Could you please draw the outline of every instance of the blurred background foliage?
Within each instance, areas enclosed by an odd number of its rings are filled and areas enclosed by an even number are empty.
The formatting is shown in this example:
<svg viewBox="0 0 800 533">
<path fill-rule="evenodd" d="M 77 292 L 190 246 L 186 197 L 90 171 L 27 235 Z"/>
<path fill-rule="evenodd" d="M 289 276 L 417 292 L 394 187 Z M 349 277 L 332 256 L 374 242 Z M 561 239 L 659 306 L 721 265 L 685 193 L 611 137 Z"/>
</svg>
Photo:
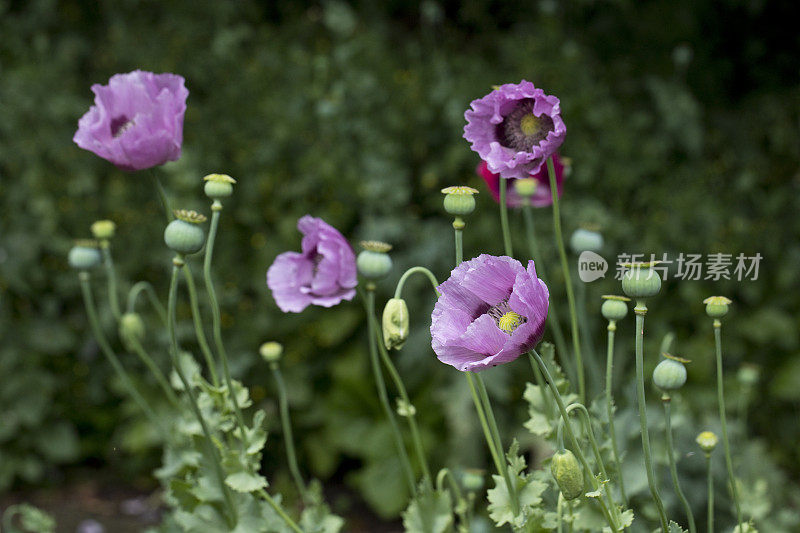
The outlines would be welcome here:
<svg viewBox="0 0 800 533">
<path fill-rule="evenodd" d="M 667 281 L 648 316 L 650 368 L 663 333 L 676 332 L 675 352 L 694 361 L 680 408 L 713 421 L 713 337 L 700 300 L 711 294 L 725 294 L 736 302 L 724 330 L 730 398 L 737 399 L 736 373 L 743 361 L 759 365 L 762 377 L 748 403 L 745 434 L 758 441 L 758 452 L 796 479 L 800 471 L 800 339 L 798 335 L 798 263 L 800 259 L 800 99 L 799 42 L 789 1 L 730 0 L 580 1 L 367 2 L 64 0 L 0 1 L 0 487 L 61 482 L 67 464 L 105 467 L 145 483 L 159 459 L 153 440 L 98 351 L 87 326 L 74 273 L 64 260 L 73 238 L 88 236 L 91 221 L 109 217 L 119 225 L 114 250 L 123 280 L 150 280 L 164 295 L 170 256 L 161 240 L 160 207 L 148 172 L 127 174 L 71 143 L 78 119 L 92 104 L 91 85 L 136 68 L 184 75 L 189 91 L 182 159 L 157 170 L 178 205 L 209 212 L 199 180 L 210 172 L 228 173 L 240 181 L 223 214 L 215 268 L 234 373 L 252 388 L 255 402 L 275 413 L 275 389 L 256 349 L 263 340 L 278 340 L 286 345 L 285 363 L 302 465 L 315 476 L 356 489 L 381 516 L 394 516 L 405 504 L 398 468 L 368 373 L 362 307 L 358 301 L 295 315 L 280 314 L 267 290 L 264 272 L 278 253 L 299 248 L 296 218 L 310 212 L 340 229 L 350 240 L 381 239 L 394 244 L 395 271 L 378 289 L 387 298 L 405 267 L 428 264 L 443 281 L 452 265 L 452 229 L 441 208 L 441 187 L 466 183 L 487 192 L 473 171 L 478 159 L 461 137 L 466 107 L 496 84 L 527 79 L 560 98 L 569 133 L 561 152 L 573 161 L 562 202 L 566 234 L 585 223 L 600 223 L 611 262 L 620 253 L 725 253 L 763 256 L 758 281 Z M 423 280 L 407 285 L 413 337 L 396 358 L 414 397 L 434 465 L 484 466 L 483 448 L 460 375 L 433 357 L 428 330 L 433 296 Z M 530 369 L 523 361 L 487 373 L 507 435 L 520 434 L 526 408 L 520 398 Z M 465 235 L 466 255 L 501 253 L 497 210 L 489 195 L 482 193 Z M 586 287 L 594 345 L 602 347 L 604 327 L 598 313 L 601 294 L 619 292 L 619 285 L 609 276 Z M 266 450 L 266 471 L 279 487 L 288 487 L 281 442 L 273 436 Z M 546 243 L 543 258 L 556 304 L 567 315 L 554 249 Z M 618 334 L 621 366 L 630 373 L 633 327 L 625 323 Z M 551 243 L 550 209 L 535 213 L 541 241 Z M 519 258 L 526 258 L 521 216 L 512 215 Z M 126 354 L 125 363 L 156 391 L 135 359 Z M 97 272 L 97 291 L 103 296 L 103 276 Z M 275 415 L 268 429 L 281 432 Z"/>
</svg>

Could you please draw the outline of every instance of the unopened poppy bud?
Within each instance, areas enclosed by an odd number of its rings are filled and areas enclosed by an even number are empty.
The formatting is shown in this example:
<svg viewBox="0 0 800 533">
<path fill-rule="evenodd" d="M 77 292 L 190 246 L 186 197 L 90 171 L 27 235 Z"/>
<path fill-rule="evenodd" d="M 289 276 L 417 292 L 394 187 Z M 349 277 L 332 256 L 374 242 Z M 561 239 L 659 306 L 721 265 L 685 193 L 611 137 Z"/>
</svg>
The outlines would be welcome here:
<svg viewBox="0 0 800 533">
<path fill-rule="evenodd" d="M 484 485 L 484 476 L 482 471 L 474 469 L 467 469 L 463 471 L 461 479 L 462 484 L 467 491 L 475 492 L 481 490 Z"/>
<path fill-rule="evenodd" d="M 205 195 L 214 200 L 231 196 L 233 192 L 233 186 L 237 181 L 228 175 L 222 174 L 210 174 L 203 178 L 205 182 L 204 187 Z"/>
<path fill-rule="evenodd" d="M 125 342 L 132 340 L 139 342 L 141 342 L 145 335 L 145 326 L 143 321 L 139 314 L 135 313 L 126 313 L 121 316 L 119 324 L 119 330 L 120 336 Z"/>
<path fill-rule="evenodd" d="M 664 353 L 665 359 L 660 362 L 653 371 L 653 383 L 660 389 L 664 391 L 670 391 L 679 389 L 684 385 L 687 379 L 687 372 L 684 363 L 688 363 L 688 360 L 677 357 Z"/>
<path fill-rule="evenodd" d="M 180 210 L 175 210 L 176 219 L 170 222 L 167 226 L 164 232 L 164 239 L 166 244 L 169 248 L 177 253 L 186 255 L 190 255 L 198 252 L 202 249 L 205 242 L 205 233 L 199 224 L 205 221 L 206 217 L 194 211 Z"/>
<path fill-rule="evenodd" d="M 696 441 L 702 450 L 708 454 L 710 454 L 714 450 L 718 443 L 718 438 L 713 432 L 709 431 L 703 431 L 697 436 Z"/>
<path fill-rule="evenodd" d="M 282 355 L 283 351 L 283 347 L 280 343 L 273 341 L 262 343 L 259 349 L 259 353 L 266 362 L 271 363 L 275 363 L 279 361 Z"/>
<path fill-rule="evenodd" d="M 574 231 L 570 239 L 570 245 L 572 249 L 577 255 L 585 251 L 590 251 L 597 252 L 601 250 L 604 244 L 604 240 L 601 234 L 593 229 L 587 228 L 580 228 Z"/>
<path fill-rule="evenodd" d="M 112 239 L 115 233 L 116 225 L 112 220 L 98 220 L 91 225 L 91 232 L 95 239 L 102 240 L 107 240 Z"/>
<path fill-rule="evenodd" d="M 409 317 L 408 308 L 405 300 L 398 298 L 391 298 L 387 302 L 382 315 L 382 327 L 384 343 L 388 350 L 402 348 L 409 336 Z"/>
<path fill-rule="evenodd" d="M 602 297 L 604 301 L 601 307 L 601 313 L 606 320 L 612 321 L 619 321 L 625 318 L 628 312 L 628 306 L 629 298 L 623 296 L 611 295 L 603 295 Z"/>
<path fill-rule="evenodd" d="M 71 267 L 77 270 L 87 270 L 93 268 L 99 264 L 102 260 L 100 252 L 97 247 L 97 242 L 90 240 L 76 241 L 75 245 L 70 250 L 68 256 L 68 262 Z"/>
<path fill-rule="evenodd" d="M 553 455 L 551 465 L 551 472 L 557 483 L 565 499 L 570 500 L 580 497 L 584 492 L 584 482 L 582 470 L 578 461 L 574 454 L 570 450 L 567 449 L 557 452 Z"/>
<path fill-rule="evenodd" d="M 716 319 L 723 318 L 728 312 L 728 308 L 732 301 L 724 296 L 711 296 L 702 301 L 706 306 L 706 312 L 709 317 Z"/>
<path fill-rule="evenodd" d="M 449 214 L 457 216 L 463 216 L 471 214 L 474 211 L 476 203 L 473 195 L 478 193 L 479 191 L 473 188 L 465 186 L 452 186 L 440 190 L 445 195 L 444 202 L 445 211 Z"/>
<path fill-rule="evenodd" d="M 361 245 L 364 250 L 360 252 L 357 258 L 357 267 L 360 274 L 366 278 L 373 280 L 381 279 L 387 275 L 391 271 L 392 265 L 392 261 L 388 253 L 392 248 L 389 244 L 378 241 L 362 241 Z"/>
<path fill-rule="evenodd" d="M 651 262 L 649 263 L 635 263 L 622 265 L 629 267 L 622 277 L 622 287 L 624 292 L 628 297 L 636 299 L 643 299 L 651 297 L 657 294 L 661 287 L 661 279 L 659 274 L 653 267 L 657 262 Z"/>
</svg>

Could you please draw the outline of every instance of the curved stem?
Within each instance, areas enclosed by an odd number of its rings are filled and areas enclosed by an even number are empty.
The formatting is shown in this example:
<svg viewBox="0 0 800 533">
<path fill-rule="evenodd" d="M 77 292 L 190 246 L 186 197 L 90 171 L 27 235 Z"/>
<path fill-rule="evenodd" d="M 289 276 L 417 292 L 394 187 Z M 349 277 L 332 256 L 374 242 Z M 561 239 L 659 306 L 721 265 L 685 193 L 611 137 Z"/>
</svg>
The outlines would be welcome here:
<svg viewBox="0 0 800 533">
<path fill-rule="evenodd" d="M 505 256 L 513 257 L 513 250 L 509 226 L 507 208 L 507 180 L 501 177 L 499 181 L 500 190 L 499 195 L 500 214 Z"/>
<path fill-rule="evenodd" d="M 714 484 L 711 460 L 711 454 L 706 452 L 707 480 L 707 529 L 708 533 L 714 533 Z"/>
<path fill-rule="evenodd" d="M 612 450 L 619 481 L 621 495 L 623 502 L 626 507 L 628 501 L 625 489 L 621 467 L 621 463 L 614 420 L 613 389 L 613 372 L 614 342 L 616 327 L 616 321 L 610 321 L 608 327 L 607 357 L 605 383 L 607 415 L 612 446 Z"/>
<path fill-rule="evenodd" d="M 731 493 L 734 501 L 739 531 L 743 531 L 742 515 L 741 510 L 733 467 L 727 428 L 723 378 L 722 354 L 721 341 L 721 322 L 716 318 L 713 323 L 715 340 L 717 375 L 717 393 L 722 434 L 726 465 L 729 481 Z"/>
<path fill-rule="evenodd" d="M 236 509 L 229 490 L 225 482 L 224 472 L 221 465 L 220 457 L 207 424 L 199 408 L 192 384 L 188 380 L 179 362 L 179 350 L 176 332 L 176 318 L 178 275 L 178 269 L 182 260 L 176 258 L 172 271 L 169 293 L 168 306 L 168 331 L 170 339 L 170 348 L 169 352 L 173 367 L 179 378 L 190 401 L 190 406 L 202 429 L 209 454 L 223 494 L 224 500 L 229 512 L 228 520 L 231 527 L 235 525 L 237 521 Z"/>
<path fill-rule="evenodd" d="M 283 520 L 290 529 L 296 533 L 304 533 L 302 529 L 298 526 L 296 522 L 289 517 L 284 510 L 264 489 L 260 489 L 258 493 L 273 509 Z"/>
<path fill-rule="evenodd" d="M 577 318 L 575 298 L 572 283 L 572 278 L 568 266 L 566 252 L 562 232 L 557 183 L 552 158 L 548 158 L 547 165 L 552 198 L 554 231 L 556 243 L 558 247 L 562 271 L 564 279 L 569 307 L 572 337 L 578 381 L 579 400 L 584 403 L 586 397 L 585 382 L 580 337 Z"/>
<path fill-rule="evenodd" d="M 667 394 L 662 397 L 662 404 L 664 409 L 665 423 L 665 431 L 668 457 L 671 477 L 675 491 L 685 511 L 689 525 L 690 533 L 696 533 L 696 529 L 695 522 L 691 507 L 682 490 L 679 481 L 675 456 L 675 453 L 672 436 L 671 419 L 671 400 Z"/>
<path fill-rule="evenodd" d="M 164 374 L 149 354 L 143 347 L 137 338 L 132 337 L 125 340 L 130 347 L 151 372 L 161 388 L 170 403 L 176 408 L 180 408 L 180 404 L 177 397 Z"/>
<path fill-rule="evenodd" d="M 159 300 L 152 285 L 148 282 L 144 281 L 140 281 L 135 283 L 129 292 L 127 303 L 127 312 L 131 313 L 135 311 L 136 302 L 139 296 L 142 292 L 146 292 L 152 305 L 158 314 L 163 323 L 166 325 L 167 321 L 167 316 L 166 311 L 163 305 Z"/>
<path fill-rule="evenodd" d="M 173 215 L 171 207 L 166 192 L 160 179 L 156 173 L 154 169 L 151 169 L 150 174 L 153 180 L 157 190 L 163 209 L 164 209 L 166 221 L 169 222 L 173 219 Z"/>
<path fill-rule="evenodd" d="M 553 412 L 552 408 L 552 404 L 550 396 L 546 391 L 546 386 L 540 369 L 530 352 L 528 355 L 530 364 L 532 368 L 537 384 L 540 390 L 540 393 L 543 399 L 544 406 L 548 422 L 552 421 Z"/>
<path fill-rule="evenodd" d="M 378 343 L 377 332 L 374 322 L 375 308 L 375 301 L 374 286 L 370 281 L 367 285 L 365 298 L 368 318 L 368 340 L 371 365 L 380 402 L 391 427 L 393 436 L 404 474 L 411 494 L 416 494 L 416 486 L 413 471 L 396 418 L 390 404 L 384 378 L 380 366 L 377 347 Z"/>
<path fill-rule="evenodd" d="M 419 266 L 414 266 L 416 267 L 409 268 L 401 277 L 396 287 L 394 298 L 398 299 L 402 297 L 402 292 L 407 279 L 412 275 L 416 273 L 424 274 L 430 281 L 437 296 L 439 295 L 438 288 L 439 284 L 434 274 L 430 270 L 425 267 Z"/>
<path fill-rule="evenodd" d="M 644 319 L 647 309 L 645 302 L 639 300 L 634 310 L 636 323 L 635 342 L 635 358 L 637 381 L 637 395 L 641 435 L 647 478 L 651 494 L 656 504 L 663 532 L 668 531 L 668 521 L 662 501 L 656 483 L 651 454 L 648 425 L 647 426 L 646 403 L 644 384 L 643 353 L 643 337 Z"/>
<path fill-rule="evenodd" d="M 223 205 L 216 199 L 212 205 L 212 215 L 204 259 L 203 271 L 205 286 L 212 313 L 212 329 L 215 346 L 219 357 L 222 363 L 223 374 L 228 391 L 234 408 L 234 412 L 242 437 L 240 441 L 242 454 L 245 455 L 245 447 L 246 427 L 233 384 L 230 373 L 227 354 L 223 342 L 221 330 L 221 314 L 211 274 L 211 266 L 215 241 L 219 223 L 220 212 Z"/>
<path fill-rule="evenodd" d="M 213 356 L 209 347 L 203 325 L 198 302 L 197 292 L 193 275 L 187 264 L 184 264 L 183 269 L 184 276 L 187 286 L 196 338 L 203 354 L 208 368 L 212 383 L 215 388 L 219 387 L 219 381 Z"/>
<path fill-rule="evenodd" d="M 110 250 L 110 245 L 108 240 L 101 240 L 101 248 L 105 270 L 107 275 L 107 289 L 110 306 L 114 318 L 118 320 L 121 316 L 116 272 Z"/>
<path fill-rule="evenodd" d="M 116 355 L 101 328 L 93 298 L 90 281 L 90 276 L 88 272 L 80 272 L 79 277 L 83 299 L 92 332 L 101 350 L 115 371 L 130 395 L 154 426 L 163 432 L 164 436 L 169 435 L 148 403 L 141 395 Z"/>
<path fill-rule="evenodd" d="M 285 446 L 289 468 L 301 498 L 305 500 L 306 496 L 306 487 L 302 477 L 298 466 L 290 419 L 287 393 L 285 383 L 278 363 L 271 363 L 270 368 L 277 385 L 278 393 L 280 414 Z"/>
</svg>

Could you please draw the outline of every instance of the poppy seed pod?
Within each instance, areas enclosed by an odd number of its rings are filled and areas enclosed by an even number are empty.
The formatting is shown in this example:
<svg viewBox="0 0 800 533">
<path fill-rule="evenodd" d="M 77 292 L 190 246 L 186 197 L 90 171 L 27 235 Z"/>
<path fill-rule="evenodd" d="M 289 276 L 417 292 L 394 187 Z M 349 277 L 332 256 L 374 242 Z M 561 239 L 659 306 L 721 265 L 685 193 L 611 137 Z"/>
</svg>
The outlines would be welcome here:
<svg viewBox="0 0 800 533">
<path fill-rule="evenodd" d="M 398 298 L 393 298 L 388 300 L 383 312 L 382 319 L 382 327 L 384 343 L 388 350 L 402 348 L 409 336 L 409 317 L 408 308 L 405 300 Z"/>
<path fill-rule="evenodd" d="M 102 240 L 109 240 L 115 235 L 116 224 L 110 220 L 98 220 L 91 225 L 91 231 L 95 239 Z"/>
<path fill-rule="evenodd" d="M 93 268 L 99 264 L 102 260 L 101 255 L 94 241 L 78 241 L 73 248 L 71 248 L 68 254 L 68 262 L 71 267 L 77 270 L 87 270 Z"/>
<path fill-rule="evenodd" d="M 283 347 L 280 343 L 273 341 L 262 343 L 259 349 L 259 353 L 266 362 L 271 363 L 275 363 L 279 361 L 282 355 L 283 351 Z"/>
<path fill-rule="evenodd" d="M 655 263 L 634 263 L 629 265 L 629 269 L 622 275 L 622 287 L 624 292 L 628 297 L 639 300 L 651 297 L 655 295 L 660 291 L 661 285 L 661 279 L 659 274 L 653 267 Z"/>
<path fill-rule="evenodd" d="M 392 261 L 387 252 L 391 250 L 391 245 L 377 241 L 362 241 L 361 245 L 364 249 L 357 257 L 356 263 L 359 273 L 366 278 L 372 280 L 377 280 L 385 277 L 391 271 L 392 265 Z"/>
<path fill-rule="evenodd" d="M 590 251 L 597 252 L 602 249 L 604 242 L 602 235 L 598 232 L 591 229 L 581 228 L 574 231 L 570 239 L 570 246 L 577 255 L 584 251 Z"/>
<path fill-rule="evenodd" d="M 164 240 L 167 246 L 175 252 L 186 255 L 190 255 L 198 252 L 202 249 L 205 242 L 205 234 L 199 224 L 205 221 L 206 217 L 193 211 L 177 210 L 175 213 L 176 219 L 170 222 L 167 226 L 164 232 Z"/>
<path fill-rule="evenodd" d="M 631 300 L 625 296 L 609 295 L 602 296 L 603 300 L 604 300 L 601 307 L 601 315 L 607 320 L 612 321 L 619 321 L 625 318 L 628 312 L 628 307 L 627 303 Z"/>
<path fill-rule="evenodd" d="M 557 483 L 565 499 L 570 500 L 580 497 L 584 492 L 584 482 L 582 470 L 576 457 L 570 450 L 566 449 L 555 453 L 552 458 L 551 467 L 551 472 Z"/>
<path fill-rule="evenodd" d="M 709 431 L 703 431 L 697 436 L 696 441 L 702 450 L 708 454 L 710 454 L 715 448 L 719 441 L 717 436 L 713 432 Z"/>
<path fill-rule="evenodd" d="M 653 375 L 653 382 L 658 388 L 664 391 L 670 391 L 679 389 L 684 385 L 687 379 L 687 372 L 685 367 L 683 361 L 665 354 L 666 358 L 659 363 L 654 370 Z"/>
<path fill-rule="evenodd" d="M 229 176 L 224 174 L 210 174 L 203 178 L 205 182 L 204 189 L 205 195 L 214 200 L 231 196 L 233 192 L 233 186 L 236 182 L 236 180 Z"/>
<path fill-rule="evenodd" d="M 702 301 L 706 306 L 706 313 L 710 318 L 719 319 L 724 317 L 729 312 L 729 306 L 732 302 L 731 300 L 723 296 L 712 296 Z"/>
<path fill-rule="evenodd" d="M 474 211 L 476 203 L 473 195 L 479 193 L 476 189 L 464 186 L 452 186 L 442 189 L 441 193 L 445 194 L 444 203 L 445 211 L 449 214 L 456 216 L 465 216 L 470 214 Z"/>
</svg>

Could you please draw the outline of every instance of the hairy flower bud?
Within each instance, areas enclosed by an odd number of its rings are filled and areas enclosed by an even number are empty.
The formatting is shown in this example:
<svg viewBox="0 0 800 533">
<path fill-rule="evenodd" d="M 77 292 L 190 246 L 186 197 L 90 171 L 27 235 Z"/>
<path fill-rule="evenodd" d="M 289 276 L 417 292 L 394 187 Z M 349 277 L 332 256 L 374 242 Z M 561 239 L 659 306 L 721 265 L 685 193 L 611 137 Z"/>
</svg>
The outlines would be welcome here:
<svg viewBox="0 0 800 533">
<path fill-rule="evenodd" d="M 552 458 L 551 467 L 551 472 L 557 483 L 565 499 L 570 500 L 580 497 L 584 492 L 584 482 L 582 470 L 576 457 L 570 450 L 566 449 L 555 453 Z"/>
<path fill-rule="evenodd" d="M 383 278 L 391 271 L 392 265 L 391 257 L 386 253 L 393 248 L 389 244 L 377 241 L 362 241 L 361 245 L 364 249 L 357 257 L 357 267 L 360 274 L 365 277 L 371 280 L 377 280 Z"/>
<path fill-rule="evenodd" d="M 728 312 L 728 308 L 732 301 L 724 296 L 711 296 L 702 301 L 706 306 L 706 312 L 709 317 L 716 319 L 723 318 Z"/>
<path fill-rule="evenodd" d="M 408 308 L 405 300 L 398 298 L 391 298 L 387 302 L 382 315 L 382 327 L 384 343 L 388 350 L 402 348 L 409 336 L 409 317 Z"/>
<path fill-rule="evenodd" d="M 703 431 L 697 436 L 696 441 L 702 450 L 708 454 L 710 454 L 715 448 L 718 443 L 718 438 L 713 432 L 709 431 Z"/>
<path fill-rule="evenodd" d="M 609 295 L 603 295 L 602 297 L 604 301 L 601 307 L 601 313 L 606 320 L 612 321 L 619 321 L 625 318 L 628 312 L 628 307 L 627 303 L 631 300 L 625 296 Z"/>
<path fill-rule="evenodd" d="M 205 195 L 214 200 L 231 196 L 233 192 L 233 186 L 237 181 L 228 175 L 222 174 L 210 174 L 203 178 L 205 182 L 204 187 Z"/>
<path fill-rule="evenodd" d="M 479 193 L 476 189 L 465 186 L 452 186 L 442 189 L 441 193 L 445 194 L 444 203 L 445 211 L 449 214 L 457 216 L 465 216 L 470 214 L 474 211 L 476 203 L 473 195 Z"/>
<path fill-rule="evenodd" d="M 116 224 L 110 220 L 98 220 L 91 225 L 91 231 L 95 239 L 102 240 L 109 240 L 115 235 Z"/>
<path fill-rule="evenodd" d="M 593 229 L 585 228 L 580 228 L 574 231 L 570 239 L 570 246 L 577 255 L 584 251 L 590 251 L 597 252 L 602 249 L 604 242 L 602 235 Z"/>
<path fill-rule="evenodd" d="M 69 265 L 76 270 L 87 270 L 93 268 L 99 264 L 102 260 L 100 252 L 97 248 L 97 242 L 89 240 L 76 241 L 75 245 L 70 250 L 68 256 Z"/>
<path fill-rule="evenodd" d="M 169 248 L 177 253 L 186 255 L 190 255 L 198 252 L 202 249 L 205 242 L 205 234 L 199 224 L 205 221 L 206 217 L 193 211 L 177 210 L 175 213 L 176 219 L 170 222 L 167 226 L 164 232 L 164 239 L 166 244 Z"/>
<path fill-rule="evenodd" d="M 636 263 L 624 265 L 630 267 L 622 276 L 622 287 L 625 294 L 629 297 L 635 299 L 643 299 L 651 297 L 657 294 L 661 287 L 661 279 L 659 274 L 653 267 L 656 263 L 652 262 L 650 263 Z"/>
<path fill-rule="evenodd" d="M 688 360 L 675 357 L 665 353 L 665 359 L 660 362 L 653 371 L 653 383 L 660 389 L 664 391 L 670 391 L 679 389 L 684 385 L 687 379 L 687 372 L 684 363 L 688 363 Z"/>
</svg>

